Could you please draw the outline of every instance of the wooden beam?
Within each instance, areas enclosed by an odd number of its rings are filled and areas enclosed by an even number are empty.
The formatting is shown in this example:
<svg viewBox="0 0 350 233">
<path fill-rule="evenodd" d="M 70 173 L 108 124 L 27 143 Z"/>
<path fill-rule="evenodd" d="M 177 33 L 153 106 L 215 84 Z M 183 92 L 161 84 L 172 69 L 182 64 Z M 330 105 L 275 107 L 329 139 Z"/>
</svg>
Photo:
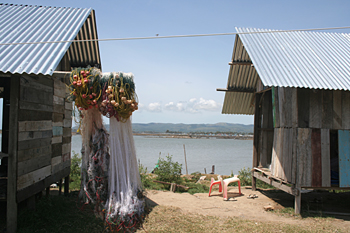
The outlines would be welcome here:
<svg viewBox="0 0 350 233">
<path fill-rule="evenodd" d="M 253 168 L 258 167 L 260 159 L 259 152 L 259 134 L 258 129 L 261 128 L 261 112 L 259 107 L 260 97 L 261 99 L 261 94 L 256 94 L 255 97 L 255 105 L 254 124 L 254 131 L 253 150 L 253 160 L 252 169 L 255 169 Z M 256 189 L 256 180 L 254 176 L 252 176 L 252 186 L 252 190 L 255 191 Z M 253 175 L 254 172 L 252 172 L 252 175 Z"/>
<path fill-rule="evenodd" d="M 15 75 L 11 77 L 10 96 L 10 109 L 9 130 L 8 157 L 8 174 L 7 197 L 7 232 L 11 233 L 17 231 L 17 194 L 17 159 L 18 153 L 17 149 L 18 143 L 18 119 L 19 97 L 20 76 Z"/>
<path fill-rule="evenodd" d="M 217 88 L 216 91 L 234 92 L 238 92 L 251 93 L 255 93 L 255 89 L 245 88 L 225 88 L 227 89 L 223 88 Z"/>
<path fill-rule="evenodd" d="M 258 179 L 263 181 L 264 182 L 277 188 L 290 194 L 294 196 L 297 196 L 299 193 L 298 189 L 293 188 L 293 186 L 291 187 L 281 182 L 278 182 L 272 179 L 265 177 L 261 174 L 257 172 L 253 172 L 253 176 Z"/>
<path fill-rule="evenodd" d="M 233 61 L 228 63 L 230 65 L 252 65 L 254 64 L 250 61 Z"/>
</svg>

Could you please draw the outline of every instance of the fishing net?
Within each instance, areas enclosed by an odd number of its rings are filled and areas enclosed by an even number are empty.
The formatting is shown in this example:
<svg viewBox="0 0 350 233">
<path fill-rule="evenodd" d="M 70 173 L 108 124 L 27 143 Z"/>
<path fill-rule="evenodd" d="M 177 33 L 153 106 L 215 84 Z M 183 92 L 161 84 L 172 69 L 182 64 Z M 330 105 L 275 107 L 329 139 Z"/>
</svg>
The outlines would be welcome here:
<svg viewBox="0 0 350 233">
<path fill-rule="evenodd" d="M 79 195 L 80 199 L 86 204 L 92 203 L 95 207 L 95 214 L 104 219 L 107 227 L 111 231 L 132 230 L 142 223 L 144 210 L 144 197 L 137 162 L 130 117 L 134 111 L 138 109 L 137 97 L 135 91 L 135 87 L 132 74 L 120 73 L 110 73 L 102 75 L 97 69 L 93 68 L 84 69 L 80 68 L 73 71 L 71 75 L 71 83 L 69 87 L 71 91 L 70 99 L 74 101 L 79 113 L 79 120 L 82 136 L 82 155 L 81 178 L 81 189 Z M 101 113 L 110 118 L 110 134 L 108 134 L 104 126 Z"/>
<path fill-rule="evenodd" d="M 107 203 L 108 209 L 107 207 L 106 223 L 111 227 L 115 226 L 118 228 L 133 228 L 137 223 L 142 221 L 144 209 L 144 199 L 141 187 L 141 182 L 138 168 L 130 118 L 129 118 L 124 122 L 119 121 L 115 118 L 110 118 L 110 155 L 111 153 L 109 176 L 110 178 L 108 183 L 109 187 L 109 199 Z"/>
</svg>

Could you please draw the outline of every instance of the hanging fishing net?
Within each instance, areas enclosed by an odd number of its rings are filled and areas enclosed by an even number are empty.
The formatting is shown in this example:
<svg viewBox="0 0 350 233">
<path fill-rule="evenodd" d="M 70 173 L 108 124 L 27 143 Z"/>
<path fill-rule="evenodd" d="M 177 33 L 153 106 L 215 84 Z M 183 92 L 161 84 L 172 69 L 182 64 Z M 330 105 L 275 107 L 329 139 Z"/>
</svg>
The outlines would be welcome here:
<svg viewBox="0 0 350 233">
<path fill-rule="evenodd" d="M 133 230 L 143 221 L 144 205 L 144 197 L 137 162 L 130 117 L 134 111 L 138 109 L 137 97 L 135 91 L 135 87 L 132 74 L 128 74 L 120 72 L 116 73 L 101 74 L 98 69 L 92 68 L 86 69 L 77 69 L 71 72 L 71 83 L 69 87 L 71 91 L 70 98 L 78 109 L 79 123 L 82 135 L 82 155 L 81 178 L 81 189 L 79 195 L 80 199 L 86 204 L 93 203 L 95 208 L 95 214 L 104 219 L 107 227 L 111 231 L 116 231 L 128 229 Z M 110 132 L 109 135 L 104 127 L 101 113 L 110 119 Z"/>
</svg>

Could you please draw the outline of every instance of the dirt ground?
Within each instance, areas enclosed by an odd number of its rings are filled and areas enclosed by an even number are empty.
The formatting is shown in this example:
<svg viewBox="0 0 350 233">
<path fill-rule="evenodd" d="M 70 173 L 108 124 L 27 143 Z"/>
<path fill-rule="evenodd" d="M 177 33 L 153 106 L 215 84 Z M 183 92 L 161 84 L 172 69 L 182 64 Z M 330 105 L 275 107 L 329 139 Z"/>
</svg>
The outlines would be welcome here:
<svg viewBox="0 0 350 233">
<path fill-rule="evenodd" d="M 178 207 L 184 212 L 193 213 L 204 215 L 224 217 L 236 217 L 241 219 L 250 220 L 274 222 L 285 224 L 308 224 L 320 220 L 320 218 L 310 218 L 309 216 L 313 214 L 320 216 L 320 210 L 323 214 L 326 212 L 336 212 L 336 215 L 332 215 L 331 223 L 343 228 L 350 230 L 350 192 L 344 193 L 332 193 L 328 191 L 314 191 L 302 194 L 302 214 L 297 216 L 293 215 L 294 209 L 286 214 L 279 214 L 277 210 L 282 210 L 289 207 L 294 208 L 294 197 L 282 191 L 276 190 L 260 190 L 254 191 L 249 187 L 242 187 L 242 196 L 238 192 L 238 187 L 229 187 L 228 197 L 228 201 L 224 201 L 221 193 L 217 191 L 212 192 L 211 198 L 207 193 L 200 193 L 192 195 L 188 193 L 175 193 L 168 191 L 161 191 L 149 190 L 147 194 L 147 202 L 150 207 L 158 205 Z M 272 211 L 265 211 L 264 206 L 271 206 L 275 209 Z M 255 199 L 246 198 L 252 194 L 258 195 Z"/>
</svg>

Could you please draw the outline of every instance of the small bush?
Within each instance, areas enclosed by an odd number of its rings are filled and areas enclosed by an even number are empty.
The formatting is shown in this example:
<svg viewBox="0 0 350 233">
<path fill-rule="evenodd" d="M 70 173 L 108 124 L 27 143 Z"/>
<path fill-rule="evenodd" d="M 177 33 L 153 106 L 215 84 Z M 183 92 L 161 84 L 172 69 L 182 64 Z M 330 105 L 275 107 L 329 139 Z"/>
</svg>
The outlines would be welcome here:
<svg viewBox="0 0 350 233">
<path fill-rule="evenodd" d="M 173 161 L 171 156 L 168 155 L 167 157 L 166 155 L 166 159 L 160 158 L 158 163 L 158 167 L 154 172 L 157 176 L 158 174 L 157 180 L 165 182 L 181 184 L 182 183 L 181 174 L 182 164 Z"/>
<path fill-rule="evenodd" d="M 70 178 L 70 182 L 69 186 L 70 190 L 78 190 L 80 189 L 81 179 L 81 166 L 82 160 L 81 155 L 73 151 L 73 156 L 71 159 L 71 169 Z"/>
</svg>

